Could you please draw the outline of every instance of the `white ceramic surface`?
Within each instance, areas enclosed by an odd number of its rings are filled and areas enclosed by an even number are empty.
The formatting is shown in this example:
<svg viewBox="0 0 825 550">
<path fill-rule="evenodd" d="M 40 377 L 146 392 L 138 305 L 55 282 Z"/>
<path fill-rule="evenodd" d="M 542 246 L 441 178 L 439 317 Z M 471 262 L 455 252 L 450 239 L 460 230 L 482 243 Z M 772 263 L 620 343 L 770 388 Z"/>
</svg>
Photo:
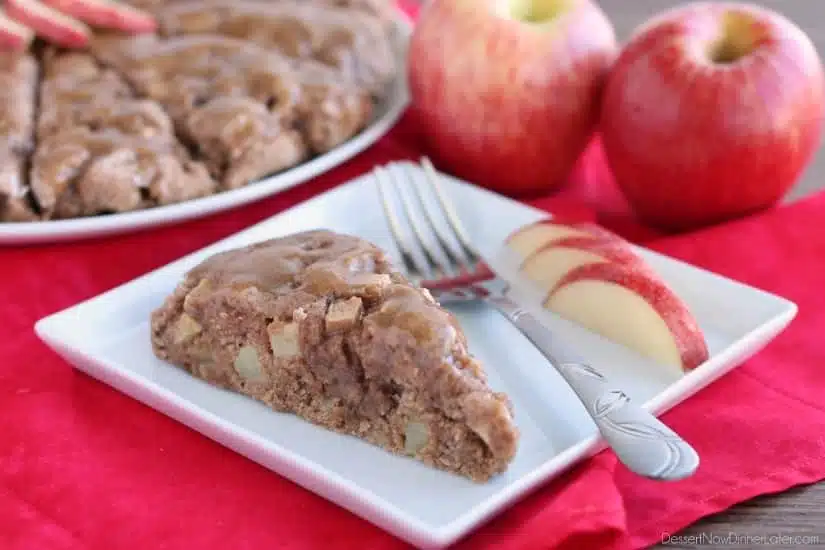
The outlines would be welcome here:
<svg viewBox="0 0 825 550">
<path fill-rule="evenodd" d="M 340 146 L 305 163 L 241 188 L 190 201 L 138 211 L 84 218 L 38 222 L 12 223 L 0 223 L 0 245 L 23 245 L 69 241 L 124 233 L 136 230 L 178 223 L 239 207 L 275 194 L 305 182 L 342 164 L 368 148 L 389 132 L 405 110 L 409 100 L 405 71 L 407 46 L 411 30 L 411 24 L 402 13 L 398 15 L 396 49 L 399 72 L 386 99 L 378 105 L 373 122 L 359 134 Z"/>
<path fill-rule="evenodd" d="M 211 246 L 102 295 L 41 320 L 35 327 L 39 337 L 76 367 L 344 507 L 420 548 L 437 548 L 450 544 L 533 488 L 603 447 L 583 407 L 541 355 L 497 313 L 484 307 L 463 307 L 455 311 L 467 334 L 471 350 L 485 363 L 491 386 L 510 395 L 522 435 L 518 455 L 506 473 L 481 486 L 407 459 L 393 456 L 360 441 L 320 429 L 291 416 L 276 413 L 241 396 L 216 389 L 153 357 L 149 341 L 148 318 L 189 268 L 214 252 L 306 229 L 327 228 L 364 237 L 394 253 L 372 179 L 364 176 Z M 797 307 L 789 301 L 642 249 L 641 253 L 692 309 L 707 337 L 712 357 L 695 371 L 681 377 L 595 335 L 546 313 L 546 322 L 587 360 L 617 382 L 629 395 L 659 413 L 680 402 L 761 349 L 793 319 Z M 542 212 L 450 178 L 444 187 L 453 197 L 468 229 L 484 254 L 493 255 L 506 235 L 515 228 L 544 216 Z"/>
</svg>

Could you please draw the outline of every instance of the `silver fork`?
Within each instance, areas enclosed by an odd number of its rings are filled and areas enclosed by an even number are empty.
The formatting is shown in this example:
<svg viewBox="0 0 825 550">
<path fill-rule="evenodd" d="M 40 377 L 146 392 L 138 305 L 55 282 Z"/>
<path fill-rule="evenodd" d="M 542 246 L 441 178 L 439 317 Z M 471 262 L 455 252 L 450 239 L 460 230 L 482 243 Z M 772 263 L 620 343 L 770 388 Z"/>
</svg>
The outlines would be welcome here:
<svg viewBox="0 0 825 550">
<path fill-rule="evenodd" d="M 639 475 L 658 480 L 678 480 L 692 475 L 699 466 L 699 457 L 691 446 L 652 414 L 630 400 L 624 392 L 611 385 L 604 375 L 563 347 L 553 336 L 552 332 L 533 315 L 508 296 L 510 285 L 493 272 L 474 247 L 452 204 L 442 188 L 439 176 L 428 159 L 423 158 L 420 167 L 425 177 L 416 177 L 414 165 L 395 163 L 376 168 L 374 172 L 386 219 L 408 277 L 429 290 L 443 306 L 453 302 L 482 301 L 494 307 L 512 323 L 536 346 L 574 391 L 595 423 L 600 433 L 622 463 Z M 417 183 L 424 178 L 446 221 L 450 231 L 445 231 L 434 219 L 432 211 L 426 207 L 424 186 Z M 409 240 L 402 231 L 402 222 L 392 203 L 391 194 L 396 196 L 412 236 Z M 410 191 L 419 207 L 413 207 Z M 428 232 L 434 239 L 425 238 Z M 457 251 L 450 243 L 457 243 Z"/>
</svg>

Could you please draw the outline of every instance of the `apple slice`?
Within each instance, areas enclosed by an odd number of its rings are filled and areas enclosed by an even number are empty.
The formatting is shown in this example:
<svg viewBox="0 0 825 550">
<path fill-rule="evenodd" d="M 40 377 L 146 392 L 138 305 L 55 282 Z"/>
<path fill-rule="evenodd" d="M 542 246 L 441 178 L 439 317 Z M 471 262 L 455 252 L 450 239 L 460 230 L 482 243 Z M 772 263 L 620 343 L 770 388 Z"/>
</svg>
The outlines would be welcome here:
<svg viewBox="0 0 825 550">
<path fill-rule="evenodd" d="M 97 26 L 129 32 L 150 32 L 156 30 L 156 22 L 151 15 L 128 4 L 111 0 L 39 0 L 45 4 L 71 17 L 75 18 L 93 26 Z"/>
<path fill-rule="evenodd" d="M 548 219 L 544 219 L 515 230 L 506 240 L 506 245 L 524 260 L 540 249 L 566 238 L 577 237 L 613 241 L 621 241 L 618 236 L 591 223 L 583 223 L 567 224 Z"/>
<path fill-rule="evenodd" d="M 14 20 L 9 18 L 0 10 L 0 46 L 6 48 L 14 50 L 23 50 L 27 48 L 35 35 L 30 29 Z"/>
<path fill-rule="evenodd" d="M 614 342 L 625 346 L 663 365 L 678 369 L 679 373 L 697 367 L 708 358 L 708 349 L 701 330 L 684 302 L 649 269 L 639 264 L 625 264 L 603 262 L 583 265 L 569 272 L 548 295 L 544 306 L 558 315 Z"/>
<path fill-rule="evenodd" d="M 638 264 L 642 265 L 642 261 L 625 242 L 619 240 L 615 241 L 608 241 L 596 238 L 575 236 L 561 239 L 538 250 L 526 259 L 520 269 L 521 274 L 545 293 L 551 293 L 563 278 L 573 270 L 585 265 L 610 262 L 618 264 Z"/>
<path fill-rule="evenodd" d="M 35 0 L 6 0 L 5 7 L 8 16 L 25 26 L 33 29 L 36 34 L 44 37 L 53 43 L 66 47 L 84 47 L 88 42 L 90 30 L 86 25 L 74 19 Z"/>
</svg>

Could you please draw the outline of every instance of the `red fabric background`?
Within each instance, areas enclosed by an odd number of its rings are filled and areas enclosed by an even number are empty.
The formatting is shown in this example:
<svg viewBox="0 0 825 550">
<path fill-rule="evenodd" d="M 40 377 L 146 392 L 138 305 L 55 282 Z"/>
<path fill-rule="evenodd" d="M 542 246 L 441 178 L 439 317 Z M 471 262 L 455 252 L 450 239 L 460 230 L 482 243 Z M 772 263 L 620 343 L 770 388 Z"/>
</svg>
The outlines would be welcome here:
<svg viewBox="0 0 825 550">
<path fill-rule="evenodd" d="M 37 319 L 93 296 L 272 215 L 392 159 L 415 158 L 423 152 L 406 118 L 374 148 L 342 167 L 305 185 L 247 207 L 183 225 L 101 240 L 0 251 L 0 300 L 4 311 L 0 344 L 0 548 L 12 550 L 149 549 L 378 549 L 405 548 L 403 543 L 351 514 L 71 368 L 37 340 L 31 328 Z M 784 334 L 754 359 L 667 414 L 664 419 L 696 446 L 704 459 L 699 473 L 689 480 L 665 485 L 638 479 L 616 465 L 614 456 L 606 451 L 533 494 L 457 545 L 461 548 L 531 549 L 536 548 L 634 548 L 652 544 L 699 518 L 756 495 L 825 478 L 825 412 L 821 398 L 825 385 L 825 346 L 820 339 L 825 320 L 825 230 L 825 199 L 823 195 L 742 221 L 680 237 L 662 238 L 633 222 L 604 169 L 597 145 L 584 157 L 569 186 L 553 197 L 532 202 L 558 212 L 573 209 L 585 214 L 594 206 L 603 224 L 669 254 L 792 299 L 801 305 L 799 317 Z"/>
</svg>

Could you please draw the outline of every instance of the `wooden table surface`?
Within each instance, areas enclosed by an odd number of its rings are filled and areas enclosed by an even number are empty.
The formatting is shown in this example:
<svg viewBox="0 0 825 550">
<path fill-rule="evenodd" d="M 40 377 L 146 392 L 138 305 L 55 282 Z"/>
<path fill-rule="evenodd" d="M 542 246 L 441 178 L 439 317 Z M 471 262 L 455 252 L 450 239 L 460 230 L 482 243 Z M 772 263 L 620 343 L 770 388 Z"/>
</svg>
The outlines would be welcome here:
<svg viewBox="0 0 825 550">
<path fill-rule="evenodd" d="M 780 494 L 760 497 L 703 520 L 668 539 L 668 535 L 663 533 L 663 543 L 657 547 L 662 549 L 737 548 L 752 550 L 758 548 L 825 548 L 825 482 L 811 486 L 795 488 Z M 800 25 L 817 45 L 821 55 L 825 60 L 825 0 L 749 0 L 754 3 L 775 9 Z M 596 0 L 607 13 L 616 28 L 619 38 L 625 39 L 631 30 L 652 15 L 685 2 L 684 0 Z M 825 143 L 810 167 L 785 199 L 791 201 L 803 197 L 825 186 Z"/>
</svg>

